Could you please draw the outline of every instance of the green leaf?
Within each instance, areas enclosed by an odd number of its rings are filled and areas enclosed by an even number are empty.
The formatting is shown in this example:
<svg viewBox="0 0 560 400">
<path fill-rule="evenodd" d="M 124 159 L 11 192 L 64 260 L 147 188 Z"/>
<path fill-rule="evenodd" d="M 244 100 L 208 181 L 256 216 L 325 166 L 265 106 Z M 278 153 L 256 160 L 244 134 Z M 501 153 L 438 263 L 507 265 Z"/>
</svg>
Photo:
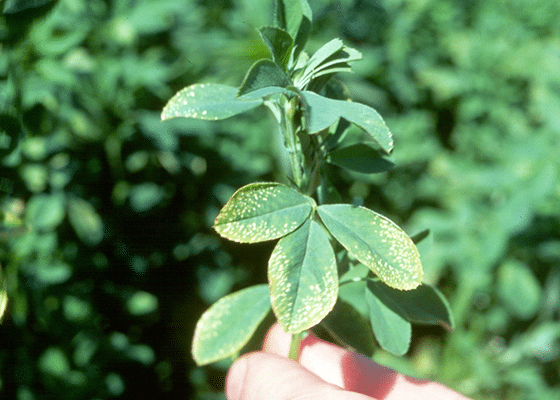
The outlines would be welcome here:
<svg viewBox="0 0 560 400">
<path fill-rule="evenodd" d="M 411 291 L 402 291 L 391 288 L 380 282 L 369 281 L 367 285 L 368 289 L 381 301 L 387 306 L 411 323 L 415 323 L 431 325 L 439 325 L 449 330 L 453 329 L 454 323 L 450 307 L 447 301 L 441 293 L 434 287 L 424 284 Z"/>
<path fill-rule="evenodd" d="M 38 366 L 41 372 L 54 376 L 60 377 L 61 378 L 65 375 L 70 372 L 70 363 L 66 355 L 60 348 L 51 346 L 45 350 L 38 360 Z"/>
<path fill-rule="evenodd" d="M 325 318 L 321 324 L 339 345 L 344 345 L 352 351 L 358 352 L 369 357 L 373 356 L 374 350 L 374 338 L 371 327 L 367 319 L 351 305 L 345 301 L 339 298 L 333 309 Z M 364 297 L 365 293 L 363 291 L 361 300 L 365 305 Z"/>
<path fill-rule="evenodd" d="M 67 281 L 72 275 L 72 270 L 71 266 L 61 261 L 37 261 L 31 265 L 31 269 L 32 269 L 35 276 L 40 283 L 47 285 L 53 285 L 62 283 Z"/>
<path fill-rule="evenodd" d="M 317 189 L 317 193 L 318 199 L 320 204 L 330 204 L 339 203 L 342 201 L 342 197 L 334 185 L 333 185 L 326 177 L 322 179 L 321 184 Z"/>
<path fill-rule="evenodd" d="M 346 248 L 348 252 L 369 268 L 384 282 L 391 287 L 402 290 L 408 290 L 416 288 L 421 282 L 423 275 L 422 267 L 418 250 L 406 233 L 390 220 L 366 208 L 343 204 L 320 205 L 317 210 L 323 222 L 332 235 Z"/>
<path fill-rule="evenodd" d="M 339 298 L 332 312 L 328 314 L 320 326 L 324 326 L 335 339 L 365 355 L 370 356 L 374 353 L 374 339 L 369 321 L 369 312 L 365 299 L 365 287 L 366 283 L 363 281 L 348 282 L 340 285 L 338 295 Z"/>
<path fill-rule="evenodd" d="M 26 220 L 33 230 L 45 232 L 53 230 L 62 223 L 66 215 L 66 196 L 62 193 L 56 193 L 54 194 L 41 194 L 33 195 L 29 201 L 26 208 Z"/>
<path fill-rule="evenodd" d="M 54 0 L 7 0 L 4 5 L 3 12 L 5 14 L 12 14 L 16 13 L 33 8 L 41 7 L 53 1 Z"/>
<path fill-rule="evenodd" d="M 194 118 L 206 120 L 216 120 L 228 118 L 255 108 L 262 104 L 262 99 L 250 100 L 244 100 L 237 98 L 238 89 L 230 86 L 219 84 L 196 84 L 185 88 L 180 91 L 171 98 L 164 108 L 161 117 L 163 121 L 173 118 L 178 117 Z"/>
<path fill-rule="evenodd" d="M 140 213 L 142 212 L 146 212 L 156 207 L 165 197 L 165 189 L 162 187 L 152 182 L 145 182 L 134 186 L 130 189 L 129 199 L 130 205 L 133 210 Z"/>
<path fill-rule="evenodd" d="M 411 324 L 388 307 L 374 295 L 371 291 L 367 290 L 365 296 L 366 302 L 368 306 L 370 317 L 370 321 L 376 340 L 383 349 L 395 355 L 403 355 L 408 351 L 411 340 Z"/>
<path fill-rule="evenodd" d="M 308 61 L 303 74 L 304 76 L 313 73 L 318 66 L 325 61 L 338 52 L 344 47 L 343 43 L 340 39 L 336 38 L 325 44 L 314 53 Z"/>
<path fill-rule="evenodd" d="M 430 229 L 425 229 L 411 236 L 411 240 L 417 245 L 429 236 L 431 232 Z"/>
<path fill-rule="evenodd" d="M 224 297 L 212 305 L 202 316 L 197 323 L 194 334 L 192 349 L 193 358 L 198 365 L 205 365 L 233 355 L 237 352 L 246 344 L 270 309 L 270 302 L 268 285 L 264 284 L 250 287 Z"/>
<path fill-rule="evenodd" d="M 362 173 L 376 173 L 385 172 L 393 168 L 394 164 L 392 161 L 386 158 L 385 154 L 378 150 L 372 148 L 366 144 L 362 143 L 357 143 L 352 145 L 331 151 L 327 156 L 327 162 L 334 165 L 354 171 Z"/>
<path fill-rule="evenodd" d="M 286 235 L 301 226 L 309 217 L 315 205 L 313 199 L 303 195 L 297 191 L 279 183 L 256 183 L 247 185 L 236 191 L 219 213 L 214 224 L 215 230 L 224 237 L 230 240 L 246 243 L 252 243 L 276 239 Z"/>
<path fill-rule="evenodd" d="M 334 74 L 341 72 L 352 72 L 350 62 L 362 59 L 362 54 L 357 50 L 343 46 L 341 39 L 333 39 L 318 50 L 308 61 L 300 77 L 297 79 L 295 84 L 301 89 L 307 88 L 310 91 L 318 93 Z"/>
<path fill-rule="evenodd" d="M 316 133 L 327 128 L 342 118 L 357 125 L 370 135 L 371 139 L 378 143 L 385 152 L 390 153 L 393 147 L 393 142 L 392 135 L 381 116 L 374 109 L 363 104 L 340 100 L 329 99 L 312 92 L 304 91 L 302 93 L 308 108 L 309 115 L 307 128 L 310 133 Z"/>
<path fill-rule="evenodd" d="M 10 154 L 16 147 L 20 141 L 22 134 L 23 129 L 20 122 L 16 117 L 9 115 L 4 115 L 0 114 L 0 157 L 4 157 Z M 6 95 L 3 95 L 4 99 L 6 98 Z M 3 88 L 0 90 L 4 90 Z"/>
<path fill-rule="evenodd" d="M 340 274 L 339 282 L 342 287 L 349 284 L 353 285 L 356 282 L 363 281 L 371 274 L 371 270 L 362 263 L 349 263 L 348 269 L 344 272 Z"/>
<path fill-rule="evenodd" d="M 294 334 L 306 330 L 320 322 L 332 309 L 337 299 L 338 285 L 337 266 L 335 256 L 324 228 L 316 222 L 308 219 L 305 223 L 296 230 L 283 238 L 276 245 L 269 261 L 268 272 L 272 308 L 278 320 L 286 332 Z"/>
<path fill-rule="evenodd" d="M 307 0 L 276 0 L 275 5 L 275 22 L 277 27 L 287 31 L 294 40 L 294 45 L 297 49 L 294 53 L 294 59 L 296 59 L 298 54 L 303 50 L 309 36 L 311 29 L 312 15 L 312 11 Z"/>
<path fill-rule="evenodd" d="M 68 201 L 68 213 L 69 221 L 81 241 L 88 245 L 96 245 L 100 243 L 103 238 L 104 233 L 103 222 L 93 206 L 88 202 L 80 198 L 74 197 L 70 197 Z"/>
<path fill-rule="evenodd" d="M 272 87 L 286 87 L 292 85 L 291 81 L 281 68 L 271 60 L 262 59 L 255 62 L 248 71 L 238 91 L 238 96 L 242 96 L 257 90 Z"/>
<path fill-rule="evenodd" d="M 321 76 L 327 74 L 333 74 L 337 72 L 350 72 L 351 68 L 349 62 L 357 61 L 362 59 L 362 53 L 355 49 L 344 46 L 344 47 L 334 54 L 329 58 L 325 60 L 313 70 L 313 76 L 316 77 Z"/>
<path fill-rule="evenodd" d="M 65 316 L 67 320 L 74 322 L 78 322 L 85 321 L 91 318 L 92 311 L 92 307 L 90 303 L 79 298 L 71 295 L 66 295 L 62 303 L 62 309 Z"/>
<path fill-rule="evenodd" d="M 156 296 L 150 293 L 143 291 L 136 291 L 127 301 L 126 306 L 130 314 L 135 315 L 144 315 L 152 313 L 158 309 L 158 300 Z"/>
<path fill-rule="evenodd" d="M 286 72 L 294 44 L 294 41 L 287 31 L 276 27 L 262 27 L 259 32 L 263 40 L 271 52 L 273 61 L 280 66 Z"/>
<path fill-rule="evenodd" d="M 338 123 L 329 130 L 329 134 L 326 138 L 324 143 L 325 149 L 329 152 L 333 150 L 338 147 L 348 133 L 348 129 L 351 123 L 342 118 L 338 119 Z M 327 90 L 330 86 L 332 85 L 327 85 Z"/>
<path fill-rule="evenodd" d="M 3 270 L 2 269 L 0 265 L 0 324 L 2 323 L 4 314 L 7 308 L 8 301 L 7 288 L 7 281 L 5 278 Z"/>
<path fill-rule="evenodd" d="M 362 279 L 363 280 L 359 280 L 351 282 L 341 282 L 339 288 L 339 298 L 343 300 L 349 304 L 358 312 L 365 318 L 368 319 L 369 310 L 368 309 L 364 299 L 366 288 L 366 281 Z"/>
<path fill-rule="evenodd" d="M 288 96 L 293 96 L 295 92 L 289 89 L 282 87 L 273 86 L 269 86 L 249 92 L 238 97 L 240 99 L 245 100 L 249 100 L 260 99 L 272 95 L 280 93 L 284 94 Z M 267 105 L 266 101 L 264 105 Z"/>
<path fill-rule="evenodd" d="M 500 299 L 510 313 L 516 317 L 522 319 L 530 319 L 537 313 L 541 302 L 542 290 L 540 284 L 530 269 L 525 264 L 513 259 L 508 259 L 498 268 L 497 291 Z"/>
</svg>

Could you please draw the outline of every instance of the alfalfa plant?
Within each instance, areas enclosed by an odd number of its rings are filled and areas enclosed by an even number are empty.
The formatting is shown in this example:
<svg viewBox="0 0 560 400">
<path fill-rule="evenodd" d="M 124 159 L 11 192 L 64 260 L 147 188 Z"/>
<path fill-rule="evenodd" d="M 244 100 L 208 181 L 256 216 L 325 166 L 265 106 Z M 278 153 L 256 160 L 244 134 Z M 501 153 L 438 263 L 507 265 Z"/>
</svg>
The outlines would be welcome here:
<svg viewBox="0 0 560 400">
<path fill-rule="evenodd" d="M 224 119 L 263 105 L 269 108 L 276 120 L 291 162 L 291 174 L 286 183 L 269 182 L 249 184 L 236 191 L 221 210 L 214 223 L 215 231 L 229 240 L 245 243 L 278 240 L 268 262 L 268 283 L 250 287 L 221 298 L 202 315 L 195 329 L 192 350 L 195 361 L 201 365 L 237 355 L 271 309 L 284 330 L 292 335 L 291 358 L 296 359 L 300 341 L 306 331 L 319 326 L 337 342 L 371 355 L 373 351 L 373 335 L 381 347 L 395 354 L 403 354 L 410 348 L 411 322 L 452 326 L 451 314 L 444 298 L 435 288 L 421 283 L 423 274 L 419 253 L 413 240 L 397 225 L 382 215 L 361 206 L 335 203 L 326 163 L 364 173 L 386 172 L 393 165 L 388 156 L 393 148 L 392 134 L 379 114 L 370 107 L 344 99 L 340 84 L 330 79 L 337 73 L 351 71 L 350 63 L 361 59 L 361 53 L 336 39 L 325 44 L 311 56 L 303 51 L 311 30 L 312 12 L 307 0 L 275 0 L 274 26 L 260 28 L 259 33 L 270 52 L 270 59 L 260 59 L 251 66 L 239 88 L 218 84 L 196 84 L 179 91 L 163 109 L 162 120 L 181 117 L 215 120 Z M 352 123 L 361 129 L 359 140 L 347 133 Z"/>
</svg>

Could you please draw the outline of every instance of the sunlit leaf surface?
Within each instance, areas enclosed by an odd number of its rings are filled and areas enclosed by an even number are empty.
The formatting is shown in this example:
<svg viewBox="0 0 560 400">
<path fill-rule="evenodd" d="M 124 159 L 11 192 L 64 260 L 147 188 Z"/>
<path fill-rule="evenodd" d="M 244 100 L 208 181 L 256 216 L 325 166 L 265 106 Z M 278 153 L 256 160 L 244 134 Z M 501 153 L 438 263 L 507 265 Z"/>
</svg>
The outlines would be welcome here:
<svg viewBox="0 0 560 400">
<path fill-rule="evenodd" d="M 341 118 L 354 123 L 370 135 L 371 139 L 378 143 L 385 152 L 390 153 L 393 147 L 393 140 L 392 135 L 384 121 L 377 111 L 372 108 L 360 103 L 340 100 L 335 100 L 324 97 L 308 91 L 303 91 L 303 96 L 309 108 L 309 124 L 308 129 L 310 133 L 316 133 L 331 126 Z"/>
<path fill-rule="evenodd" d="M 194 335 L 192 347 L 193 358 L 199 366 L 217 361 L 232 355 L 241 349 L 247 342 L 270 310 L 270 305 L 268 285 L 264 284 L 250 287 L 224 297 L 212 305 L 202 316 L 197 323 Z"/>
<path fill-rule="evenodd" d="M 316 222 L 307 220 L 302 226 L 279 241 L 276 246 L 269 261 L 268 274 L 272 307 L 280 323 L 288 333 L 298 333 L 319 323 L 332 310 L 337 298 L 338 281 L 336 259 L 325 230 Z"/>
<path fill-rule="evenodd" d="M 317 68 L 320 64 L 324 62 L 330 57 L 343 48 L 343 43 L 340 39 L 336 38 L 327 43 L 317 50 L 309 60 L 303 75 L 307 75 Z"/>
<path fill-rule="evenodd" d="M 262 100 L 258 99 L 254 100 L 241 100 L 237 98 L 238 90 L 237 88 L 221 84 L 196 84 L 185 88 L 180 91 L 171 98 L 164 108 L 161 117 L 164 121 L 172 118 L 179 117 L 195 118 L 206 120 L 216 120 L 228 118 L 255 108 L 262 104 Z"/>
<path fill-rule="evenodd" d="M 388 219 L 366 208 L 343 204 L 321 205 L 317 210 L 322 220 L 330 232 L 348 251 L 369 268 L 386 284 L 396 289 L 407 290 L 416 288 L 421 282 L 423 274 L 419 253 L 411 239 L 398 226 Z"/>
<path fill-rule="evenodd" d="M 310 198 L 287 186 L 276 183 L 256 183 L 245 186 L 237 191 L 224 206 L 215 220 L 214 227 L 219 234 L 228 239 L 239 242 L 252 243 L 276 239 L 281 237 L 293 231 L 301 225 L 310 215 L 315 202 Z"/>
</svg>

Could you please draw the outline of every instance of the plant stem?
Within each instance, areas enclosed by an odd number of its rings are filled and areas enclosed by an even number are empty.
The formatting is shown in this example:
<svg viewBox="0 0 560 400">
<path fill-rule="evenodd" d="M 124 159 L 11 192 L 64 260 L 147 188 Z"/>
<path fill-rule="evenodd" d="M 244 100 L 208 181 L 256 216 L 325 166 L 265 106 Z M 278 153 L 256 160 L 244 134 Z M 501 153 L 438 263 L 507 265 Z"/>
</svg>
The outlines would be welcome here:
<svg viewBox="0 0 560 400">
<path fill-rule="evenodd" d="M 293 181 L 300 190 L 303 190 L 304 181 L 303 168 L 303 164 L 301 146 L 297 137 L 297 128 L 295 119 L 296 109 L 291 101 L 283 97 L 280 101 L 268 100 L 264 103 L 272 112 L 278 122 L 280 133 L 283 139 L 285 148 L 289 154 Z"/>
<path fill-rule="evenodd" d="M 297 362 L 299 360 L 300 352 L 300 347 L 302 339 L 306 336 L 306 332 L 301 332 L 299 333 L 291 336 L 291 340 L 289 352 L 289 359 L 290 359 Z"/>
<path fill-rule="evenodd" d="M 283 120 L 280 122 L 280 126 L 290 158 L 294 182 L 299 189 L 303 189 L 303 176 L 302 169 L 303 163 L 301 159 L 301 150 L 299 145 L 298 147 L 298 139 L 296 134 L 295 117 L 296 111 L 292 102 L 293 101 L 288 101 L 282 113 Z"/>
</svg>

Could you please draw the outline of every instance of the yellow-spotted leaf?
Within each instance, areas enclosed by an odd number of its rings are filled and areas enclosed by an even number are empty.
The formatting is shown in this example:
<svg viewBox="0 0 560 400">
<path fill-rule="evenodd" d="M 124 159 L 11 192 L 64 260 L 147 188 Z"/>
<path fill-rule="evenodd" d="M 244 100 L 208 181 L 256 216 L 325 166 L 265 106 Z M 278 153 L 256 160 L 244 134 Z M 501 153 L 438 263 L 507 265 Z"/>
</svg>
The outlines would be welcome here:
<svg viewBox="0 0 560 400">
<path fill-rule="evenodd" d="M 180 117 L 192 118 L 206 120 L 216 120 L 228 118 L 255 108 L 259 106 L 263 103 L 263 99 L 244 100 L 237 98 L 238 90 L 237 88 L 221 84 L 195 84 L 181 90 L 171 98 L 164 108 L 161 117 L 163 121 L 173 118 Z"/>
<path fill-rule="evenodd" d="M 205 365 L 233 355 L 241 349 L 248 341 L 270 310 L 270 303 L 268 285 L 264 284 L 250 287 L 226 296 L 214 303 L 202 316 L 197 323 L 194 334 L 192 349 L 193 358 L 198 365 Z"/>
<path fill-rule="evenodd" d="M 272 308 L 279 322 L 286 332 L 294 334 L 301 332 L 319 323 L 332 309 L 337 299 L 338 285 L 337 265 L 334 253 L 324 228 L 315 221 L 307 220 L 301 227 L 279 240 L 269 260 L 268 273 Z"/>
<path fill-rule="evenodd" d="M 244 186 L 235 193 L 221 210 L 214 223 L 214 229 L 222 236 L 233 241 L 245 243 L 253 243 L 277 239 L 286 235 L 301 226 L 309 217 L 315 205 L 314 200 L 287 186 L 277 183 L 255 183 Z"/>
<path fill-rule="evenodd" d="M 418 250 L 406 233 L 390 220 L 366 208 L 343 204 L 332 204 L 317 207 L 318 214 L 329 231 L 347 250 L 351 254 L 371 270 L 386 284 L 391 287 L 402 290 L 408 290 L 413 289 L 420 285 L 423 275 L 422 267 Z"/>
</svg>

